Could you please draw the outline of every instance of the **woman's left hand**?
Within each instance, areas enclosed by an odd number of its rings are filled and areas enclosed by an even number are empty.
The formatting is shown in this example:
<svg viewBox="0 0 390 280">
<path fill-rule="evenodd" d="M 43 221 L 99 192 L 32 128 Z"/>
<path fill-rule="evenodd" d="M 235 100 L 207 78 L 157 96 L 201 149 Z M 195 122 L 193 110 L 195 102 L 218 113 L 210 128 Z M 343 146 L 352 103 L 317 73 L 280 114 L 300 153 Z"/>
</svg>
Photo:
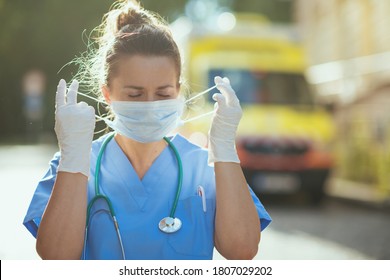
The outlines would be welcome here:
<svg viewBox="0 0 390 280">
<path fill-rule="evenodd" d="M 222 78 L 217 76 L 215 79 L 215 83 L 220 93 L 213 94 L 213 98 L 215 101 L 216 111 L 212 121 L 211 127 L 209 133 L 209 163 L 220 162 L 234 162 L 238 163 L 240 162 L 236 151 L 235 144 L 236 131 L 242 115 L 242 110 L 238 99 L 227 78 Z"/>
<path fill-rule="evenodd" d="M 214 94 L 213 99 L 217 101 L 215 105 L 216 109 L 209 133 L 209 163 L 215 163 L 214 167 L 216 182 L 216 198 L 217 204 L 215 222 L 215 246 L 222 256 L 228 259 L 251 259 L 256 255 L 261 234 L 260 231 L 260 221 L 244 175 L 240 165 L 235 145 L 236 132 L 242 115 L 242 110 L 238 99 L 227 78 L 216 77 L 215 82 L 220 93 Z"/>
</svg>

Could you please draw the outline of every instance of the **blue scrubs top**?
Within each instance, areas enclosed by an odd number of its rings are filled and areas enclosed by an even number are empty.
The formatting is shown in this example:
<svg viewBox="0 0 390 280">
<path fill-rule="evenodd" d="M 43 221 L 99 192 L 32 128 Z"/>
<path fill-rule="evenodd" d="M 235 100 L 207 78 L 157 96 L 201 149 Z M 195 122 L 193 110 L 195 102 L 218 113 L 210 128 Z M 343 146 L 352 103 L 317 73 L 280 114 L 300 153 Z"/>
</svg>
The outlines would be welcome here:
<svg viewBox="0 0 390 280">
<path fill-rule="evenodd" d="M 100 192 L 110 198 L 117 218 L 127 259 L 212 259 L 214 244 L 214 221 L 216 206 L 216 192 L 214 168 L 207 164 L 208 156 L 207 150 L 200 148 L 178 134 L 174 136 L 171 140 L 178 151 L 183 164 L 183 185 L 175 215 L 182 221 L 182 227 L 179 231 L 169 234 L 159 231 L 158 224 L 162 218 L 169 216 L 171 210 L 178 184 L 178 164 L 173 151 L 168 146 L 164 149 L 141 180 L 136 173 L 128 159 L 114 139 L 109 142 L 103 155 L 101 163 L 100 184 Z M 89 224 L 86 252 L 86 259 L 122 259 L 121 249 L 113 223 L 106 203 L 102 200 L 98 200 L 92 208 Z M 30 232 L 36 237 L 39 224 L 54 185 L 60 154 L 56 153 L 50 164 L 50 168 L 38 185 L 26 215 L 23 223 Z M 93 142 L 91 157 L 91 173 L 88 183 L 88 198 L 89 202 L 94 196 L 94 180 L 96 160 L 102 143 L 107 135 Z M 252 190 L 248 187 L 250 191 L 259 216 L 262 230 L 266 228 L 271 221 L 270 216 Z M 206 199 L 206 211 L 203 210 L 202 198 L 198 194 L 198 186 L 203 186 Z"/>
</svg>

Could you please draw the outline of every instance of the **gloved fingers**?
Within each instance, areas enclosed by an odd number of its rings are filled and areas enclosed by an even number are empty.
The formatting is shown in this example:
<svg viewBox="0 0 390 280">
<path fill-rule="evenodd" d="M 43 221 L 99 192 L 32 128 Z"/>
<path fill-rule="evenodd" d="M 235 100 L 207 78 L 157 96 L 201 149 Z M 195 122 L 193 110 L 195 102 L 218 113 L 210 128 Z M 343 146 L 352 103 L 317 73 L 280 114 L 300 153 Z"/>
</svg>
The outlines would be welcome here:
<svg viewBox="0 0 390 280">
<path fill-rule="evenodd" d="M 77 93 L 79 84 L 77 80 L 73 80 L 68 90 L 67 97 L 67 104 L 69 105 L 73 105 L 77 103 Z"/>
<path fill-rule="evenodd" d="M 80 107 L 85 107 L 89 106 L 86 102 L 82 101 L 76 104 Z"/>
<path fill-rule="evenodd" d="M 235 106 L 240 103 L 234 91 L 230 85 L 230 81 L 226 78 L 222 79 L 222 78 L 218 76 L 216 77 L 215 78 L 215 82 L 217 86 L 217 88 L 226 99 L 226 103 L 231 106 Z"/>
<path fill-rule="evenodd" d="M 83 101 L 80 102 L 76 105 L 82 107 L 83 111 L 84 109 L 86 113 L 88 113 L 93 116 L 94 119 L 95 117 L 95 111 L 94 107 L 90 106 L 90 105 Z"/>
<path fill-rule="evenodd" d="M 212 99 L 217 102 L 214 104 L 218 106 L 216 107 L 226 107 L 226 100 L 225 96 L 220 93 L 217 93 L 213 94 Z"/>
<path fill-rule="evenodd" d="M 216 76 L 214 79 L 214 81 L 216 85 L 224 83 L 223 79 L 219 76 Z"/>
<path fill-rule="evenodd" d="M 230 85 L 230 80 L 226 77 L 225 76 L 222 80 L 226 83 Z"/>
<path fill-rule="evenodd" d="M 95 109 L 91 106 L 88 105 L 89 112 L 93 118 L 94 120 L 95 118 Z"/>
<path fill-rule="evenodd" d="M 66 84 L 66 81 L 63 79 L 61 79 L 57 87 L 56 98 L 56 108 L 60 107 L 65 105 L 66 101 L 65 103 Z"/>
</svg>

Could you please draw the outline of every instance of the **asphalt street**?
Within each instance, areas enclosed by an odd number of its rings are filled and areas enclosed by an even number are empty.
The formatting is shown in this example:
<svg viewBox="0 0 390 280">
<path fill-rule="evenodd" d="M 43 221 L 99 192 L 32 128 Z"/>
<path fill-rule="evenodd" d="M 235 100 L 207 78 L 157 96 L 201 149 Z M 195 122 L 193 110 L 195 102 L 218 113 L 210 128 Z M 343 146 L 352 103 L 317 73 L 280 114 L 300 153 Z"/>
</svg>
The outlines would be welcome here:
<svg viewBox="0 0 390 280">
<path fill-rule="evenodd" d="M 311 206 L 296 201 L 282 200 L 275 198 L 264 198 L 263 202 L 273 218 L 272 224 L 263 232 L 258 254 L 255 259 L 281 260 L 292 260 L 296 259 L 305 260 L 327 260 L 390 259 L 390 215 L 389 211 L 367 207 L 337 199 L 328 199 L 318 206 Z M 2 194 L 0 197 L 2 228 L 0 239 L 0 259 L 17 260 L 40 259 L 35 251 L 35 240 L 22 224 L 23 219 L 37 183 L 46 171 L 49 161 L 58 147 L 51 144 L 43 144 L 39 145 L 16 145 L 0 146 L 0 173 Z M 216 251 L 214 259 L 223 259 Z"/>
</svg>

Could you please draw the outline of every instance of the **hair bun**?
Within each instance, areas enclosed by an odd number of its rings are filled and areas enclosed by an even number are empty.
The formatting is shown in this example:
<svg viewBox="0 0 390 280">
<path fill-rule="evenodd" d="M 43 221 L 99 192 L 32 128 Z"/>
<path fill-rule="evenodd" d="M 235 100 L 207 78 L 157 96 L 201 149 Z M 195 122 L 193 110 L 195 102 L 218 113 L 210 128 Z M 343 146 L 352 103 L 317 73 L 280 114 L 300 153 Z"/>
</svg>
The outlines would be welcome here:
<svg viewBox="0 0 390 280">
<path fill-rule="evenodd" d="M 121 5 L 118 9 L 118 14 L 116 24 L 116 29 L 118 32 L 123 28 L 127 26 L 135 25 L 152 24 L 154 23 L 153 17 L 152 17 L 142 8 L 138 2 L 129 0 L 131 1 L 126 1 L 123 3 Z"/>
</svg>

